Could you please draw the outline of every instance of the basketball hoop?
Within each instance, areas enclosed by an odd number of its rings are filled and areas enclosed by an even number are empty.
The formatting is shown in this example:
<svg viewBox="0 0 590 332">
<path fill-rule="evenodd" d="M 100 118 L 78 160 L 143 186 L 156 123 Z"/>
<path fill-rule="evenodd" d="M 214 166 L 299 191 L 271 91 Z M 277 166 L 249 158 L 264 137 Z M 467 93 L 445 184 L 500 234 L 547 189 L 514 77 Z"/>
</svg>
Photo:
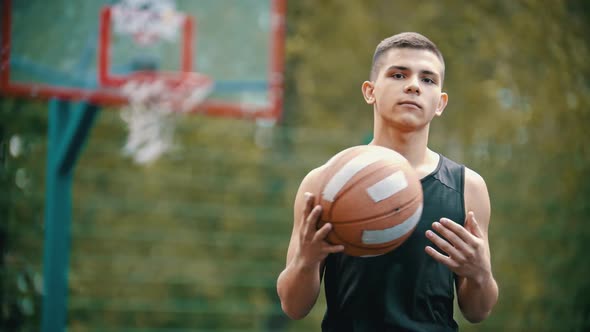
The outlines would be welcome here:
<svg viewBox="0 0 590 332">
<path fill-rule="evenodd" d="M 178 114 L 190 112 L 196 110 L 212 91 L 213 87 L 213 81 L 205 75 L 193 73 L 140 72 L 133 73 L 120 89 L 121 94 L 128 98 L 129 104 L 122 109 L 121 116 L 128 126 L 128 136 L 122 154 L 132 157 L 137 164 L 146 164 L 154 161 L 169 150 L 173 145 L 173 135 L 176 124 L 176 119 Z"/>
<path fill-rule="evenodd" d="M 151 163 L 172 147 L 176 115 L 194 110 L 204 101 L 213 89 L 213 80 L 206 76 L 192 71 L 192 36 L 192 18 L 177 11 L 173 0 L 122 0 L 118 3 L 104 9 L 101 15 L 103 20 L 99 66 L 99 80 L 103 86 L 115 89 L 128 100 L 128 105 L 122 109 L 121 116 L 127 124 L 129 132 L 123 151 L 125 155 L 133 157 L 134 161 L 141 164 Z M 183 49 L 181 61 L 182 65 L 178 72 L 163 72 L 157 70 L 157 65 L 149 71 L 146 66 L 128 75 L 111 75 L 108 69 L 109 57 L 109 31 L 111 18 L 114 25 L 115 34 L 132 36 L 137 45 L 146 46 L 164 40 L 173 41 L 178 37 L 179 31 L 183 31 Z"/>
</svg>

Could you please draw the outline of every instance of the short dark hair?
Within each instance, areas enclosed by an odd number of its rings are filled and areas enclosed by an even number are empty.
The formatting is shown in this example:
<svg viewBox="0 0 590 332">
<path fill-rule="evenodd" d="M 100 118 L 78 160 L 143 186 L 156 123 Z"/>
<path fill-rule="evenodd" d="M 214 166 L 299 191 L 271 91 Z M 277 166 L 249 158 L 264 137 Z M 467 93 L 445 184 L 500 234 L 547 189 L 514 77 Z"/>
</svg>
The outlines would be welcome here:
<svg viewBox="0 0 590 332">
<path fill-rule="evenodd" d="M 374 81 L 380 66 L 379 60 L 382 55 L 391 49 L 398 48 L 406 48 L 430 51 L 436 55 L 441 62 L 443 70 L 441 74 L 441 83 L 444 79 L 445 63 L 442 54 L 436 45 L 428 38 L 416 32 L 403 32 L 384 39 L 377 46 L 373 58 L 370 75 L 370 79 Z"/>
</svg>

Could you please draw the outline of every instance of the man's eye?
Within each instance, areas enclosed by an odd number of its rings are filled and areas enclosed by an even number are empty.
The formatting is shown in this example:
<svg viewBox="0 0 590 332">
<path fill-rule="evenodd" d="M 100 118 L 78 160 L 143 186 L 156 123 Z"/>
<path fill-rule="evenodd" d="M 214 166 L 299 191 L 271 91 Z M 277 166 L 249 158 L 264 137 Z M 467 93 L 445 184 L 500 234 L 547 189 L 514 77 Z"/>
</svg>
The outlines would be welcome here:
<svg viewBox="0 0 590 332">
<path fill-rule="evenodd" d="M 397 79 L 405 78 L 404 77 L 404 75 L 400 73 L 395 73 L 390 76 Z"/>
<path fill-rule="evenodd" d="M 423 78 L 423 81 L 430 84 L 435 84 L 435 81 L 430 78 Z"/>
</svg>

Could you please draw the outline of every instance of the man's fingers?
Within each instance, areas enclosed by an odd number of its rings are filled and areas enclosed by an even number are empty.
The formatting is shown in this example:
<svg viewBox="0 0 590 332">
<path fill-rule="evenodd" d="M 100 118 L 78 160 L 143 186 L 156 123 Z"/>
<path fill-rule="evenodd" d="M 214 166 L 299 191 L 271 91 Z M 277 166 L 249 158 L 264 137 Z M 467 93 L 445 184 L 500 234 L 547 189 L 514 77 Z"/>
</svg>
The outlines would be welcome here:
<svg viewBox="0 0 590 332">
<path fill-rule="evenodd" d="M 344 246 L 342 245 L 333 245 L 325 241 L 327 237 L 328 233 L 333 229 L 332 224 L 328 223 L 326 223 L 317 231 L 314 237 L 314 241 L 321 241 L 324 243 L 322 249 L 323 252 L 327 254 L 340 252 L 344 250 Z"/>
<path fill-rule="evenodd" d="M 303 212 L 303 217 L 306 218 L 311 213 L 313 206 L 314 199 L 312 194 L 308 192 L 305 192 L 304 195 L 305 198 Z"/>
<path fill-rule="evenodd" d="M 456 234 L 449 229 L 445 227 L 440 223 L 438 222 L 434 222 L 433 224 L 433 228 L 438 232 L 448 241 L 456 248 L 462 251 L 466 250 L 466 243 Z"/>
<path fill-rule="evenodd" d="M 433 243 L 450 256 L 460 260 L 464 257 L 463 256 L 459 251 L 448 242 L 433 232 L 429 230 L 426 233 L 426 235 Z"/>
<path fill-rule="evenodd" d="M 473 210 L 468 213 L 466 224 L 469 223 L 470 232 L 474 235 L 479 238 L 483 238 L 483 232 L 479 226 L 479 225 L 476 219 Z"/>
<path fill-rule="evenodd" d="M 323 240 L 327 237 L 328 233 L 332 230 L 332 224 L 328 223 L 326 223 L 316 232 L 314 236 L 314 240 Z"/>
<path fill-rule="evenodd" d="M 328 254 L 341 252 L 344 250 L 344 246 L 342 245 L 331 245 L 327 244 L 323 250 L 323 251 Z"/>
<path fill-rule="evenodd" d="M 458 236 L 466 243 L 469 245 L 472 245 L 474 241 L 473 236 L 466 228 L 451 220 L 447 218 L 441 218 L 440 223 L 445 227 L 453 232 Z"/>
<path fill-rule="evenodd" d="M 311 210 L 305 221 L 305 224 L 303 232 L 304 232 L 304 236 L 310 240 L 312 240 L 314 237 L 316 233 L 317 227 L 317 223 L 322 211 L 322 210 L 321 206 L 317 205 Z"/>
<path fill-rule="evenodd" d="M 433 248 L 429 246 L 428 245 L 425 249 L 426 253 L 430 255 L 432 258 L 441 263 L 447 266 L 451 269 L 454 269 L 458 267 L 458 264 L 452 259 L 451 258 L 440 253 Z"/>
</svg>

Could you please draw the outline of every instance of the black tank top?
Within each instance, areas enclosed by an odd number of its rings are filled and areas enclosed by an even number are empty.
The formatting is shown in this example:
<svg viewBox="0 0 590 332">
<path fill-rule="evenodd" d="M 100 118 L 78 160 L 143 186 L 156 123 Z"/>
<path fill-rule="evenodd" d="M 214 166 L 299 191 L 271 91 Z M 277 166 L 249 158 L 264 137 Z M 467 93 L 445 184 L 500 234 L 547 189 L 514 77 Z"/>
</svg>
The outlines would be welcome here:
<svg viewBox="0 0 590 332">
<path fill-rule="evenodd" d="M 454 286 L 455 276 L 447 267 L 437 262 L 426 253 L 424 249 L 428 244 L 438 250 L 425 235 L 426 230 L 432 229 L 432 223 L 442 217 L 446 217 L 463 225 L 465 219 L 464 198 L 464 167 L 448 159 L 441 155 L 436 169 L 421 180 L 423 188 L 424 200 L 423 214 L 415 230 L 405 243 L 395 250 L 385 255 L 363 258 L 348 256 L 341 253 L 329 255 L 326 260 L 324 278 L 327 307 L 322 324 L 322 332 L 332 332 L 361 331 L 366 332 L 407 331 L 457 331 L 458 327 L 453 318 Z"/>
</svg>

